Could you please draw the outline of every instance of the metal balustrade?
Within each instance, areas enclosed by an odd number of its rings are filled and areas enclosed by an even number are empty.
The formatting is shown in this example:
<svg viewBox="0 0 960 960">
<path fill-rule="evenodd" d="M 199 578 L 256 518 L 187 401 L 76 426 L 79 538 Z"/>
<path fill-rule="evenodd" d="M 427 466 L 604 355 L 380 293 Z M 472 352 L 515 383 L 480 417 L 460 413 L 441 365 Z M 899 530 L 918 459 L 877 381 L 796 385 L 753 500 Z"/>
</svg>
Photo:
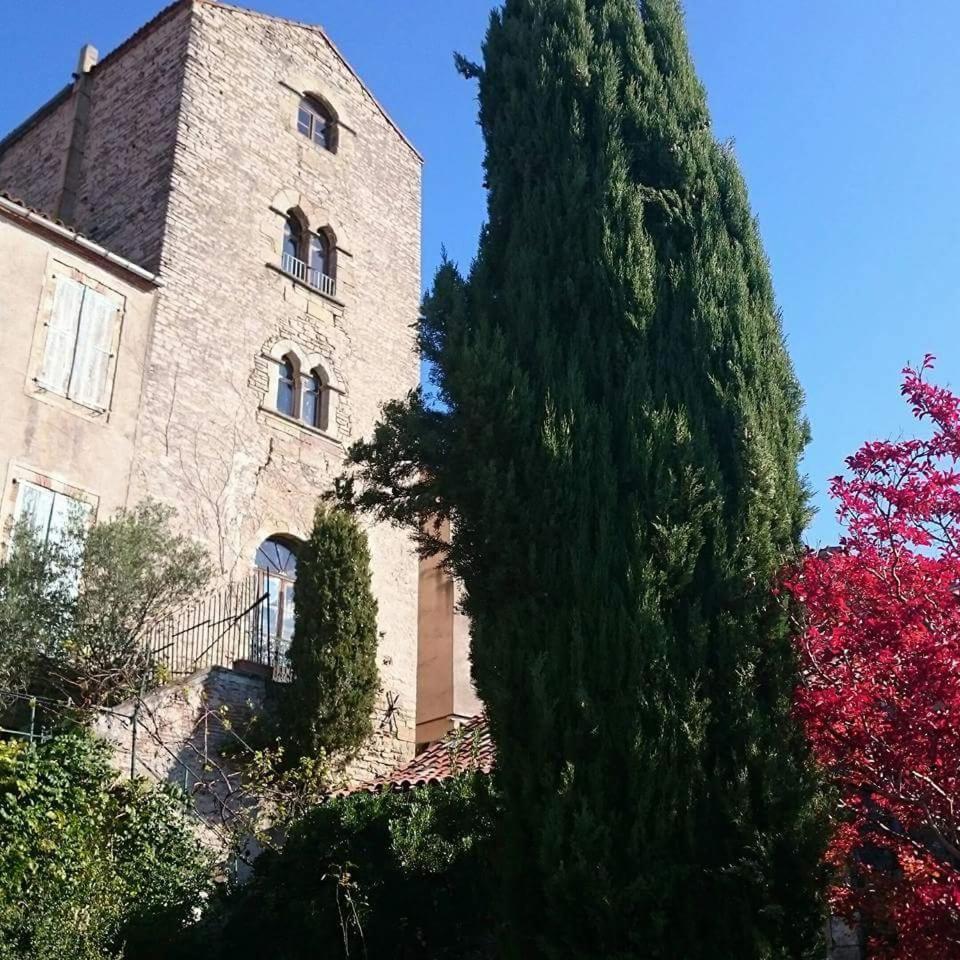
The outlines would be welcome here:
<svg viewBox="0 0 960 960">
<path fill-rule="evenodd" d="M 283 253 L 281 261 L 281 267 L 283 271 L 315 290 L 325 295 L 332 297 L 336 297 L 336 280 L 319 270 L 309 267 L 307 263 L 288 253 Z"/>
<path fill-rule="evenodd" d="M 166 618 L 155 626 L 148 638 L 149 653 L 154 661 L 164 666 L 173 677 L 181 677 L 212 666 L 231 666 L 236 660 L 245 660 L 273 668 L 274 680 L 289 681 L 291 676 L 287 655 L 289 637 L 283 637 L 283 624 L 278 622 L 277 611 L 271 608 L 271 576 L 260 571 L 243 580 L 229 583 L 221 590 L 210 593 Z"/>
</svg>

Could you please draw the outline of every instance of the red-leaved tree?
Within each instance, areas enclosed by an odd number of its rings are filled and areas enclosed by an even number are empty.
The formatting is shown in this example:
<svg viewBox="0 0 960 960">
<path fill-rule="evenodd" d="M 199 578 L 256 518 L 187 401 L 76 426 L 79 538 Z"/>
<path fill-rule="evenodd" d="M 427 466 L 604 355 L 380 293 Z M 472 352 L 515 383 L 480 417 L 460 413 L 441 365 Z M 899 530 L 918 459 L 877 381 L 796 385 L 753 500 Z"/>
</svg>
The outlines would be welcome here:
<svg viewBox="0 0 960 960">
<path fill-rule="evenodd" d="M 798 637 L 803 675 L 796 706 L 817 756 L 835 785 L 842 809 L 828 857 L 839 873 L 832 900 L 840 912 L 861 918 L 870 939 L 870 956 L 887 960 L 927 960 L 960 957 L 960 397 L 925 379 L 934 359 L 928 356 L 919 369 L 905 369 L 902 392 L 917 419 L 932 426 L 929 437 L 867 443 L 847 461 L 848 474 L 830 482 L 845 533 L 838 548 L 809 554 L 787 578 L 786 586 L 806 611 Z"/>
</svg>

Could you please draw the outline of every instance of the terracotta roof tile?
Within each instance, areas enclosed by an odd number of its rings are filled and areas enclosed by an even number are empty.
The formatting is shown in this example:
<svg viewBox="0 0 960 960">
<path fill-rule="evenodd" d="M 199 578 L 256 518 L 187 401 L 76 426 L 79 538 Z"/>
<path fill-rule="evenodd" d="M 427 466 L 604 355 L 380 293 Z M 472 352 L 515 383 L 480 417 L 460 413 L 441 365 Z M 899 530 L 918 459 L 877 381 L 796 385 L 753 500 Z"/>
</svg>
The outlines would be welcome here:
<svg viewBox="0 0 960 960">
<path fill-rule="evenodd" d="M 396 769 L 365 787 L 370 792 L 389 790 L 403 791 L 444 781 L 462 772 L 477 771 L 487 774 L 492 772 L 495 760 L 495 749 L 485 716 L 481 714 L 429 747 L 407 764 Z"/>
<path fill-rule="evenodd" d="M 0 190 L 0 197 L 10 202 L 35 215 L 43 218 L 60 227 L 77 232 L 75 227 L 52 215 L 46 211 L 29 205 L 22 199 L 11 194 L 4 190 Z"/>
</svg>

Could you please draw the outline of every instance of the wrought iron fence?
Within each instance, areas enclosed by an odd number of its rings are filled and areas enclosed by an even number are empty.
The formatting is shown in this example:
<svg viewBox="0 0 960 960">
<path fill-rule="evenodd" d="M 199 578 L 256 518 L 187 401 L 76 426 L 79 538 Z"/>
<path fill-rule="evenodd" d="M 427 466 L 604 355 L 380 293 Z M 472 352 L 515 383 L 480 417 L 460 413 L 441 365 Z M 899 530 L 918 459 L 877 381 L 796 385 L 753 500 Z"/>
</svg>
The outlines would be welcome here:
<svg viewBox="0 0 960 960">
<path fill-rule="evenodd" d="M 154 661 L 162 665 L 176 678 L 213 666 L 231 666 L 235 661 L 245 660 L 273 668 L 273 678 L 284 683 L 292 679 L 287 654 L 290 638 L 284 635 L 284 625 L 276 610 L 277 585 L 269 574 L 261 571 L 240 581 L 231 582 L 219 591 L 208 594 L 195 603 L 172 614 L 156 625 L 149 635 L 148 646 Z"/>
</svg>

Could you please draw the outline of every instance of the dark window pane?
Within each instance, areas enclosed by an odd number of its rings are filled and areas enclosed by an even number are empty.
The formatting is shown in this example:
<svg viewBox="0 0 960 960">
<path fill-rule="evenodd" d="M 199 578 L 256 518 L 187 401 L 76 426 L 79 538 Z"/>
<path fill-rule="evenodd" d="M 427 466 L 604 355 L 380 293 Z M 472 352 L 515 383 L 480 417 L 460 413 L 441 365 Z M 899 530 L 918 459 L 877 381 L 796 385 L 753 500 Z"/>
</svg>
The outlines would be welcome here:
<svg viewBox="0 0 960 960">
<path fill-rule="evenodd" d="M 325 275 L 330 275 L 329 265 L 329 242 L 324 234 L 320 234 L 311 236 L 310 249 L 310 267 Z"/>
<path fill-rule="evenodd" d="M 294 370 L 292 365 L 288 360 L 282 364 L 278 381 L 277 404 L 277 411 L 289 416 L 295 416 L 295 391 Z"/>
<path fill-rule="evenodd" d="M 270 537 L 262 543 L 257 553 L 255 563 L 257 569 L 292 580 L 296 579 L 297 562 L 295 554 L 289 545 L 278 537 Z"/>
<path fill-rule="evenodd" d="M 328 130 L 329 124 L 326 118 L 318 115 L 315 119 L 314 124 L 313 139 L 319 145 L 328 148 Z"/>
<path fill-rule="evenodd" d="M 312 115 L 308 110 L 301 106 L 298 112 L 298 121 L 297 126 L 300 133 L 308 137 L 311 137 L 311 127 Z"/>
<path fill-rule="evenodd" d="M 283 241 L 283 253 L 294 258 L 299 258 L 300 254 L 301 240 L 301 230 L 299 222 L 294 217 L 289 217 L 285 223 Z"/>
<path fill-rule="evenodd" d="M 322 385 L 318 376 L 314 374 L 309 379 L 306 384 L 304 393 L 302 417 L 304 421 L 311 426 L 320 427 L 321 397 Z"/>
</svg>

